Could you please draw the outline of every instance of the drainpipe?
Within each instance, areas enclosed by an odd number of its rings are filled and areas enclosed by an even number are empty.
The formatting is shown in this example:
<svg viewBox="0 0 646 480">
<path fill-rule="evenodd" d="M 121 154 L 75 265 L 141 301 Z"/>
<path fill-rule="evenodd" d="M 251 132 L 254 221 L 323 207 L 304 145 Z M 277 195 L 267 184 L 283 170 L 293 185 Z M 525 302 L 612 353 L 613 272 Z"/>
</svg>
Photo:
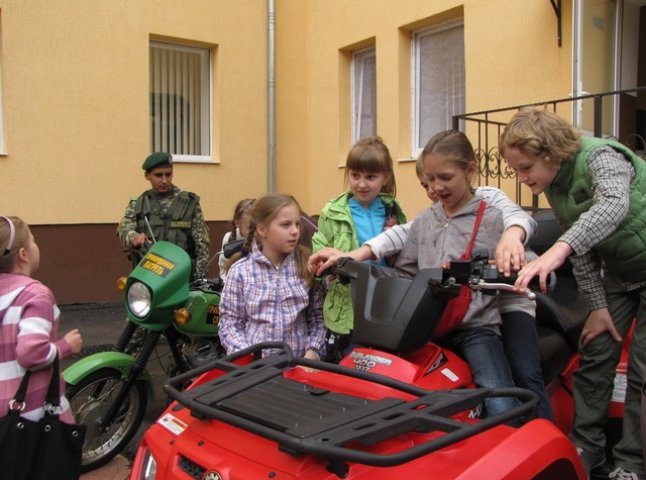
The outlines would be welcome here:
<svg viewBox="0 0 646 480">
<path fill-rule="evenodd" d="M 275 4 L 274 0 L 268 0 L 268 191 L 273 193 L 276 189 L 276 158 L 275 160 L 276 148 L 275 117 L 275 14 Z"/>
</svg>

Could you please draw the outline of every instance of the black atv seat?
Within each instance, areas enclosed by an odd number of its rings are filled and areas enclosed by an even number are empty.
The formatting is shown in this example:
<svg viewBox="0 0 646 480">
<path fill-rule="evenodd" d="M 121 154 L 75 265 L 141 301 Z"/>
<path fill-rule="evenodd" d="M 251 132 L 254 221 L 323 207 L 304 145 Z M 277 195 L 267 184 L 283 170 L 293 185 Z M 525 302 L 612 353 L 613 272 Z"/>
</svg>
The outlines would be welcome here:
<svg viewBox="0 0 646 480">
<path fill-rule="evenodd" d="M 571 262 L 568 260 L 556 271 L 557 281 L 553 290 L 546 294 L 537 292 L 537 307 L 536 314 L 544 381 L 549 381 L 557 376 L 570 359 L 571 354 L 578 350 L 578 338 L 589 313 L 589 308 L 587 302 L 579 290 L 575 279 L 573 275 Z M 538 255 L 542 254 L 556 242 L 561 234 L 561 230 L 552 210 L 535 213 L 534 218 L 538 224 L 537 233 L 528 243 L 528 247 Z"/>
</svg>

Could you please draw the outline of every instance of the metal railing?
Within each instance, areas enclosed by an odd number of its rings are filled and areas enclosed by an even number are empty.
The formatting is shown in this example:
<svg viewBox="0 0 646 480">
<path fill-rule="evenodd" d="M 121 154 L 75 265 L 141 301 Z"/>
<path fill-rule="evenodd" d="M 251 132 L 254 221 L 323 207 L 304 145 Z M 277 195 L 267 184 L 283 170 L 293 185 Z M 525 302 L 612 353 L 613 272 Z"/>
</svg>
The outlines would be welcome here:
<svg viewBox="0 0 646 480">
<path fill-rule="evenodd" d="M 620 141 L 638 153 L 642 158 L 646 159 L 646 125 L 642 126 L 642 131 L 632 131 L 622 135 L 618 138 L 604 133 L 604 120 L 608 120 L 607 110 L 603 100 L 618 98 L 625 94 L 638 93 L 646 94 L 646 86 L 640 87 L 552 100 L 483 111 L 462 114 L 453 116 L 453 128 L 465 132 L 473 144 L 479 170 L 478 185 L 492 185 L 507 191 L 514 190 L 515 201 L 523 207 L 536 211 L 547 204 L 537 196 L 533 195 L 526 189 L 522 189 L 514 171 L 506 165 L 499 152 L 498 141 L 508 121 L 517 110 L 526 107 L 541 107 L 548 108 L 557 113 L 560 108 L 568 113 L 560 113 L 565 118 L 569 118 L 574 102 L 579 102 L 580 108 L 592 102 L 591 117 L 587 114 L 587 123 L 592 123 L 590 131 L 595 137 L 613 138 Z M 619 117 L 621 113 L 621 101 L 618 108 L 613 104 L 614 113 Z"/>
</svg>

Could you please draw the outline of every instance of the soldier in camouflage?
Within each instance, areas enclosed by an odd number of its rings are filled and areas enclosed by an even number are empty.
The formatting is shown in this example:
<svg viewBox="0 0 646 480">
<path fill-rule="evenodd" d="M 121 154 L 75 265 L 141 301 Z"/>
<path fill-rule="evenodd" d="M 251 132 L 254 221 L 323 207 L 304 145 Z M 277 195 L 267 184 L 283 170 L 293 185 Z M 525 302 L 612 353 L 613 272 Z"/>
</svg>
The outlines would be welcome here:
<svg viewBox="0 0 646 480">
<path fill-rule="evenodd" d="M 208 265 L 210 241 L 209 234 L 199 202 L 199 198 L 196 194 L 182 190 L 172 183 L 173 173 L 172 156 L 165 152 L 155 152 L 147 157 L 142 166 L 146 178 L 150 183 L 152 188 L 129 202 L 124 215 L 116 231 L 123 246 L 139 248 L 152 241 L 163 240 L 171 242 L 185 249 L 192 260 L 192 278 L 206 278 Z"/>
</svg>

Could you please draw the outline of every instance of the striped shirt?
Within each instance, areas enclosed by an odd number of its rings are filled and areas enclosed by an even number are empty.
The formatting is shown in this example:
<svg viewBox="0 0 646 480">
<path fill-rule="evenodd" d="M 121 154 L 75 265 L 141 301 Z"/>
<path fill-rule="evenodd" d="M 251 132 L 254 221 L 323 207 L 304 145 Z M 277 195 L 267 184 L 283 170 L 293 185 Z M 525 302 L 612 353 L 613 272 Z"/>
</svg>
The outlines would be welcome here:
<svg viewBox="0 0 646 480">
<path fill-rule="evenodd" d="M 51 291 L 41 283 L 25 275 L 2 273 L 0 280 L 0 417 L 7 414 L 9 402 L 13 397 L 27 368 L 32 371 L 25 400 L 26 405 L 21 415 L 34 420 L 43 417 L 43 406 L 52 373 L 51 365 L 57 353 L 62 360 L 72 352 L 66 341 L 58 338 L 58 323 L 59 311 Z M 61 404 L 64 409 L 60 419 L 73 424 L 73 418 L 67 401 L 61 394 Z M 60 379 L 61 392 L 64 392 L 64 380 Z"/>
<path fill-rule="evenodd" d="M 590 173 L 594 202 L 591 208 L 582 214 L 558 240 L 570 245 L 575 254 L 570 257 L 579 288 L 584 294 L 593 310 L 608 307 L 602 277 L 602 259 L 593 247 L 609 236 L 619 228 L 628 213 L 630 198 L 630 186 L 635 173 L 632 163 L 621 153 L 608 146 L 601 146 L 592 150 L 588 158 L 588 168 Z M 646 282 L 623 284 L 627 290 L 632 290 L 645 286 Z"/>
<path fill-rule="evenodd" d="M 322 311 L 322 298 L 319 290 L 315 288 L 310 290 L 304 280 L 298 274 L 294 253 L 289 254 L 278 269 L 261 252 L 254 248 L 253 252 L 235 263 L 230 267 L 220 303 L 220 313 L 219 334 L 223 345 L 230 354 L 260 342 L 271 341 L 281 341 L 288 344 L 296 356 L 303 357 L 307 350 L 313 350 L 321 356 L 325 333 Z"/>
</svg>

